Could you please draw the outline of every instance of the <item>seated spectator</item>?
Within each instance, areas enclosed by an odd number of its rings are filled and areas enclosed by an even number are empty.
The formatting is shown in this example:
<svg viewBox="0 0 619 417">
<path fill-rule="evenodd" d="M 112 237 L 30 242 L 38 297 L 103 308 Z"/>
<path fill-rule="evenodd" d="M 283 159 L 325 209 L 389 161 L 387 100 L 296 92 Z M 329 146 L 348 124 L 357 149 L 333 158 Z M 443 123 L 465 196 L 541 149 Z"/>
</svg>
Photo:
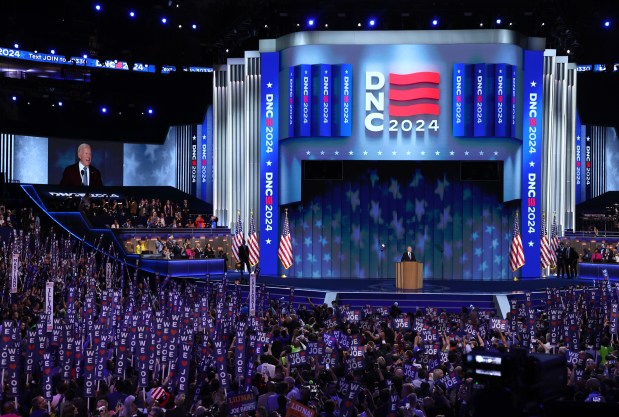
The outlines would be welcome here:
<svg viewBox="0 0 619 417">
<path fill-rule="evenodd" d="M 145 250 L 146 252 L 146 246 L 144 241 L 140 240 L 138 240 L 138 242 L 136 246 L 135 247 L 135 253 L 138 254 L 142 254 Z"/>
<path fill-rule="evenodd" d="M 200 213 L 199 213 L 194 222 L 196 228 L 204 228 L 205 226 L 205 220 Z"/>
<path fill-rule="evenodd" d="M 582 258 L 582 262 L 591 262 L 591 260 L 592 256 L 590 251 L 588 248 L 584 248 Z"/>
<path fill-rule="evenodd" d="M 591 261 L 595 263 L 601 263 L 603 260 L 602 254 L 600 248 L 596 248 L 592 256 L 591 257 Z"/>
</svg>

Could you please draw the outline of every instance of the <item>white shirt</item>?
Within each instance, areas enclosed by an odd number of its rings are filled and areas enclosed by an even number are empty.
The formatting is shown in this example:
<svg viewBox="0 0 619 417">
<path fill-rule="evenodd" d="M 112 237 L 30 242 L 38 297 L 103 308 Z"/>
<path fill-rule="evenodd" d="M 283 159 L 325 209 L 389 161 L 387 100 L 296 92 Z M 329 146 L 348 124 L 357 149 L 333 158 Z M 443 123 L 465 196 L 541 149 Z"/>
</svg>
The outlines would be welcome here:
<svg viewBox="0 0 619 417">
<path fill-rule="evenodd" d="M 81 176 L 82 174 L 82 170 L 84 170 L 84 174 L 86 177 L 86 185 L 89 185 L 89 169 L 86 165 L 85 167 L 80 161 L 79 163 L 79 171 Z"/>
</svg>

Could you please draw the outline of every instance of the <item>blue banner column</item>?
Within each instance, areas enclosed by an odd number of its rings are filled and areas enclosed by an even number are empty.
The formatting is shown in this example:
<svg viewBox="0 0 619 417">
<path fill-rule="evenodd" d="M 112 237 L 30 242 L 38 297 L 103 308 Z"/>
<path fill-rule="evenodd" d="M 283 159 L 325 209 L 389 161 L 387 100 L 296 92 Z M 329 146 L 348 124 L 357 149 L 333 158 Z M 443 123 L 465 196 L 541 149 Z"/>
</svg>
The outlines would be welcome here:
<svg viewBox="0 0 619 417">
<path fill-rule="evenodd" d="M 575 199 L 577 205 L 583 201 L 582 194 L 582 151 L 582 126 L 580 118 L 578 113 L 576 113 L 576 120 L 575 133 L 576 137 L 575 152 L 575 183 L 576 187 L 575 192 Z"/>
<path fill-rule="evenodd" d="M 525 260 L 525 264 L 521 270 L 521 277 L 525 279 L 537 279 L 541 276 L 540 261 L 541 200 L 542 183 L 541 178 L 542 149 L 543 131 L 542 127 L 543 113 L 543 51 L 527 51 L 524 54 L 523 122 L 522 193 L 522 225 L 521 229 Z"/>
<path fill-rule="evenodd" d="M 260 211 L 259 215 L 260 261 L 261 275 L 277 275 L 278 265 L 279 223 L 278 219 L 279 207 L 279 158 L 278 154 L 279 146 L 279 52 L 266 52 L 261 54 L 260 128 Z"/>
</svg>

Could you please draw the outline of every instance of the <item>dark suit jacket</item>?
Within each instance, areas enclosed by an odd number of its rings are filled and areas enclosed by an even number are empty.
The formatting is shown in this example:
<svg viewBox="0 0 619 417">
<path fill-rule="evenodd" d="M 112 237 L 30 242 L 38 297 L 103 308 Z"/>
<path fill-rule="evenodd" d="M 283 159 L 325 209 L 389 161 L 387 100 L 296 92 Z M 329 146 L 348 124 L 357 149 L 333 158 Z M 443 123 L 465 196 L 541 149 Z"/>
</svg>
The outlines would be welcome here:
<svg viewBox="0 0 619 417">
<path fill-rule="evenodd" d="M 71 186 L 82 186 L 82 179 L 81 174 L 79 168 L 79 163 L 78 163 L 65 167 L 60 185 Z M 94 166 L 90 165 L 89 168 L 89 186 L 96 187 L 104 186 L 103 185 L 100 171 Z"/>
<path fill-rule="evenodd" d="M 407 262 L 409 261 L 416 262 L 416 258 L 415 257 L 414 252 L 411 252 L 411 259 L 409 259 L 408 252 L 404 252 L 401 259 L 401 262 Z"/>
<path fill-rule="evenodd" d="M 240 261 L 244 261 L 249 262 L 249 247 L 246 245 L 240 245 L 238 249 L 239 259 Z"/>
</svg>

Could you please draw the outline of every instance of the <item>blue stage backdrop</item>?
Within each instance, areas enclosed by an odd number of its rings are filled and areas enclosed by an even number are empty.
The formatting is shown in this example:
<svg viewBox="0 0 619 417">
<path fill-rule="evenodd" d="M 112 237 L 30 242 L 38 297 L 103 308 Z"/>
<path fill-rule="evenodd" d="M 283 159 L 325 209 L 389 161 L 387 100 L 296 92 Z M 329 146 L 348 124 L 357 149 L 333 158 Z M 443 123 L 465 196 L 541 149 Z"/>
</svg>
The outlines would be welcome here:
<svg viewBox="0 0 619 417">
<path fill-rule="evenodd" d="M 395 262 L 399 260 L 407 245 L 413 246 L 417 259 L 424 263 L 424 279 L 458 280 L 462 279 L 501 280 L 509 279 L 508 254 L 512 228 L 511 220 L 518 203 L 502 203 L 502 177 L 497 181 L 462 181 L 459 162 L 403 162 L 345 161 L 343 167 L 343 180 L 303 180 L 302 202 L 288 205 L 291 231 L 293 239 L 294 265 L 287 273 L 290 277 L 312 277 L 395 278 Z M 380 243 L 386 243 L 386 249 L 381 255 Z"/>
</svg>

